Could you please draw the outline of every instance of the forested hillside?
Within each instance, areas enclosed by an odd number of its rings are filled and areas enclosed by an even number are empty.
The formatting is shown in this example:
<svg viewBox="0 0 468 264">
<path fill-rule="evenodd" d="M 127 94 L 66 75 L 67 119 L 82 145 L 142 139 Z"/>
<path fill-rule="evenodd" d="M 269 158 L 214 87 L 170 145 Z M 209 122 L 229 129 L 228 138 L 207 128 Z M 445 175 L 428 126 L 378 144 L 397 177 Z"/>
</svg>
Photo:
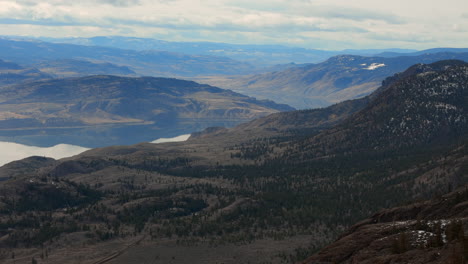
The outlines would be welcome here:
<svg viewBox="0 0 468 264">
<path fill-rule="evenodd" d="M 112 263 L 123 263 L 130 259 L 171 261 L 174 256 L 161 246 L 174 247 L 184 254 L 177 256 L 182 264 L 207 252 L 211 260 L 227 263 L 252 262 L 288 263 L 302 260 L 339 236 L 342 231 L 377 210 L 413 200 L 433 197 L 467 184 L 467 145 L 468 65 L 459 62 L 445 61 L 434 65 L 418 66 L 419 70 L 393 77 L 374 94 L 360 101 L 333 106 L 327 109 L 276 114 L 232 129 L 212 129 L 185 142 L 153 145 L 146 143 L 130 146 L 118 146 L 91 150 L 72 158 L 56 161 L 35 159 L 23 161 L 22 167 L 31 167 L 13 175 L 15 163 L 0 168 L 0 191 L 2 260 L 9 264 L 15 261 L 13 257 L 27 259 L 44 257 L 50 263 L 64 263 L 64 251 L 74 258 L 81 253 L 82 263 L 99 260 L 123 250 Z M 242 136 L 242 128 L 259 133 L 254 137 Z M 215 246 L 238 251 L 209 250 Z M 295 123 L 304 123 L 297 131 L 291 130 Z M 299 120 L 317 120 L 318 125 Z M 257 248 L 265 254 L 252 253 Z M 283 240 L 288 246 L 278 246 Z"/>
</svg>

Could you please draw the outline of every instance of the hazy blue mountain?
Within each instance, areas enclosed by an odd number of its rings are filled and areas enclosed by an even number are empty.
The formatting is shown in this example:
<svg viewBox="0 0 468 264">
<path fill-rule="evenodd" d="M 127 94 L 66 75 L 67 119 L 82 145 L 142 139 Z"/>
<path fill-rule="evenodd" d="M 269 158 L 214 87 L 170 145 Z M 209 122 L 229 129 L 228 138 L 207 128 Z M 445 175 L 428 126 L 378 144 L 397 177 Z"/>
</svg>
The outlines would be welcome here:
<svg viewBox="0 0 468 264">
<path fill-rule="evenodd" d="M 323 107 L 346 100 L 362 97 L 369 94 L 379 87 L 382 81 L 387 77 L 404 70 L 414 64 L 421 63 L 430 63 L 441 60 L 456 59 L 468 61 L 468 53 L 456 53 L 440 52 L 431 54 L 430 53 L 416 56 L 384 57 L 370 57 L 350 55 L 341 55 L 333 57 L 321 63 L 289 68 L 281 71 L 245 76 L 217 77 L 202 79 L 201 82 L 232 90 L 262 99 L 270 99 L 280 103 L 287 104 L 299 109 Z"/>
<path fill-rule="evenodd" d="M 278 45 L 248 45 L 205 42 L 173 42 L 154 39 L 114 36 L 116 37 L 71 38 L 54 39 L 52 38 L 40 38 L 44 40 L 57 43 L 69 43 L 83 45 L 109 47 L 142 51 L 151 50 L 165 51 L 197 55 L 206 55 L 227 57 L 241 61 L 245 61 L 260 67 L 266 67 L 277 64 L 283 64 L 292 62 L 301 63 L 317 62 L 322 61 L 337 53 L 334 52 L 312 49 L 289 47 Z"/>
<path fill-rule="evenodd" d="M 388 57 L 410 56 L 417 56 L 427 54 L 444 53 L 464 53 L 468 52 L 468 48 L 434 48 L 432 49 L 428 49 L 420 51 L 408 52 L 403 53 L 403 52 L 397 50 L 393 51 L 388 51 L 376 54 L 375 56 Z"/>
<path fill-rule="evenodd" d="M 314 63 L 321 62 L 332 56 L 340 54 L 371 55 L 387 51 L 392 52 L 413 52 L 416 50 L 396 49 L 378 49 L 356 50 L 331 51 L 297 47 L 290 47 L 279 45 L 248 45 L 221 43 L 205 42 L 175 42 L 146 38 L 140 38 L 116 36 L 103 37 L 81 38 L 40 38 L 43 40 L 58 43 L 67 43 L 94 46 L 101 46 L 137 50 L 157 50 L 184 53 L 196 55 L 197 54 L 211 55 L 228 57 L 237 60 L 246 61 L 254 65 L 266 67 L 278 64 L 284 64 L 292 62 L 299 63 Z"/>
<path fill-rule="evenodd" d="M 107 62 L 121 66 L 126 66 L 139 75 L 166 76 L 170 77 L 181 76 L 214 75 L 212 74 L 243 74 L 251 72 L 255 68 L 247 63 L 237 61 L 224 57 L 204 55 L 192 55 L 163 51 L 141 51 L 127 50 L 105 47 L 87 46 L 71 44 L 58 44 L 45 42 L 37 40 L 17 40 L 5 38 L 0 38 L 0 58 L 7 60 L 13 61 L 22 65 L 29 65 L 65 59 L 90 60 L 96 62 Z"/>
<path fill-rule="evenodd" d="M 0 70 L 17 70 L 24 69 L 23 67 L 13 62 L 11 62 L 0 60 Z"/>
<path fill-rule="evenodd" d="M 418 52 L 417 50 L 411 49 L 390 48 L 388 49 L 348 49 L 342 50 L 343 54 L 355 55 L 368 56 L 377 56 L 380 54 L 388 52 L 389 53 L 395 53 L 402 54 L 399 56 L 403 56 L 407 54 L 412 53 Z"/>
</svg>

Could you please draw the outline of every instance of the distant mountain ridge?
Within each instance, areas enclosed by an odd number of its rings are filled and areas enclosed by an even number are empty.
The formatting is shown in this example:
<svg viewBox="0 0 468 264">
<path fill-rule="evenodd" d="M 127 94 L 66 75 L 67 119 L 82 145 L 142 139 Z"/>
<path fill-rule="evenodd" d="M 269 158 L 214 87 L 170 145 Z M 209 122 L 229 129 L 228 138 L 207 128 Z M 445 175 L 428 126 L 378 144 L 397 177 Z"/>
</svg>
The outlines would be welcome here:
<svg viewBox="0 0 468 264">
<path fill-rule="evenodd" d="M 0 60 L 0 70 L 18 70 L 23 69 L 23 67 L 17 64 L 12 62 L 8 62 L 6 61 Z"/>
<path fill-rule="evenodd" d="M 374 56 L 389 57 L 412 56 L 417 56 L 425 54 L 446 53 L 464 53 L 468 52 L 468 48 L 431 48 L 433 49 L 429 49 L 418 51 L 405 53 L 395 52 L 389 52 L 389 51 L 377 54 Z"/>
<path fill-rule="evenodd" d="M 105 62 L 95 62 L 87 60 L 67 59 L 57 60 L 53 60 L 45 62 L 23 66 L 11 61 L 5 61 L 0 59 L 0 86 L 17 84 L 23 82 L 28 82 L 55 78 L 78 77 L 93 75 L 108 75 L 131 76 L 136 76 L 136 73 L 125 66 L 120 66 Z"/>
<path fill-rule="evenodd" d="M 121 66 L 109 63 L 104 62 L 98 63 L 84 60 L 68 59 L 64 59 L 60 60 L 56 60 L 44 62 L 38 64 L 34 64 L 34 66 L 42 71 L 50 74 L 58 78 L 79 77 L 93 75 L 107 75 L 130 76 L 136 76 L 137 74 L 126 66 Z"/>
<path fill-rule="evenodd" d="M 17 64 L 13 62 L 8 62 L 0 59 L 0 86 L 16 84 L 17 83 L 33 81 L 43 80 L 52 78 L 52 76 L 35 68 L 31 67 L 32 68 L 26 68 Z"/>
<path fill-rule="evenodd" d="M 417 63 L 430 63 L 441 60 L 454 59 L 468 61 L 468 53 L 444 53 L 425 54 L 417 56 L 407 56 L 390 58 L 378 57 L 368 57 L 349 55 L 342 55 L 333 57 L 322 63 L 296 67 L 277 72 L 266 73 L 258 75 L 205 79 L 202 82 L 221 87 L 234 90 L 238 92 L 259 98 L 268 98 L 275 101 L 288 104 L 299 109 L 323 107 L 335 103 L 368 95 L 380 86 L 382 81 L 387 77 L 404 70 Z"/>
<path fill-rule="evenodd" d="M 267 67 L 278 64 L 295 63 L 314 63 L 321 62 L 332 56 L 340 54 L 369 55 L 384 52 L 413 52 L 416 50 L 398 49 L 353 50 L 331 51 L 303 47 L 290 47 L 279 45 L 258 45 L 219 43 L 207 42 L 177 42 L 146 38 L 140 38 L 116 36 L 98 36 L 89 38 L 39 38 L 43 40 L 56 43 L 66 43 L 93 46 L 98 46 L 137 50 L 141 51 L 146 50 L 160 50 L 197 55 L 201 54 L 228 57 L 236 60 L 245 61 L 258 66 Z"/>
<path fill-rule="evenodd" d="M 116 36 L 97 36 L 88 38 L 51 38 L 41 37 L 37 39 L 49 42 L 58 43 L 65 43 L 90 46 L 95 46 L 110 47 L 122 49 L 129 49 L 141 51 L 146 50 L 161 50 L 180 53 L 212 55 L 229 57 L 233 59 L 252 62 L 254 64 L 260 62 L 266 66 L 271 66 L 276 64 L 297 63 L 320 63 L 333 56 L 342 55 L 354 55 L 374 57 L 387 57 L 414 56 L 444 52 L 450 52 L 455 53 L 464 52 L 468 52 L 468 49 L 458 48 L 433 48 L 424 50 L 404 49 L 398 48 L 376 49 L 356 49 L 334 50 L 325 50 L 303 47 L 291 47 L 279 45 L 254 45 L 206 42 L 178 42 L 147 38 L 143 38 Z"/>
<path fill-rule="evenodd" d="M 202 55 L 193 55 L 163 51 L 140 51 L 128 50 L 104 47 L 86 46 L 70 44 L 57 44 L 28 39 L 26 40 L 4 38 L 0 38 L 0 58 L 16 62 L 22 65 L 29 65 L 67 59 L 84 60 L 90 60 L 96 62 L 107 62 L 121 66 L 126 66 L 140 75 L 145 75 L 169 77 L 206 75 L 219 74 L 239 74 L 251 72 L 255 67 L 247 63 L 236 61 L 225 57 Z"/>
</svg>

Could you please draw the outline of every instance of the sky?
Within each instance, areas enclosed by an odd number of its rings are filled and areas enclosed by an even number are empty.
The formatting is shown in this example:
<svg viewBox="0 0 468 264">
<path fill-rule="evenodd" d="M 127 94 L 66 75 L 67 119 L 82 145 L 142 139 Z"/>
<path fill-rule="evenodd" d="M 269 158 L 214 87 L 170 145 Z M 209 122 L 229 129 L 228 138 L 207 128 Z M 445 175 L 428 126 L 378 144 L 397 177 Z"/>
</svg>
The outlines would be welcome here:
<svg viewBox="0 0 468 264">
<path fill-rule="evenodd" d="M 41 1 L 27 0 L 6 1 L 0 0 L 0 35 L 8 35 L 42 37 L 58 37 L 128 36 L 160 39 L 170 41 L 202 41 L 247 44 L 278 44 L 308 48 L 327 49 L 401 48 L 422 49 L 437 47 L 468 47 L 468 0 L 391 0 L 204 0 L 45 0 Z"/>
</svg>

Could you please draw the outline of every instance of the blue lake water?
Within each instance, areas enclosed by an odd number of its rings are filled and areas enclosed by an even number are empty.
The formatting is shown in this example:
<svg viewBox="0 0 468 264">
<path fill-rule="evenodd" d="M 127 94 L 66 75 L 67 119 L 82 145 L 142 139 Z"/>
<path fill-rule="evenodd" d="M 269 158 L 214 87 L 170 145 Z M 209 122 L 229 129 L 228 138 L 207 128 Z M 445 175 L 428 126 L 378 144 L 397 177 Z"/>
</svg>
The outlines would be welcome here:
<svg viewBox="0 0 468 264">
<path fill-rule="evenodd" d="M 139 125 L 101 126 L 81 128 L 39 129 L 30 129 L 12 130 L 0 129 L 0 166 L 12 161 L 22 159 L 31 156 L 42 156 L 51 157 L 57 159 L 76 155 L 88 149 L 93 148 L 115 145 L 130 145 L 142 142 L 162 143 L 164 142 L 183 141 L 187 139 L 191 133 L 201 131 L 206 128 L 215 126 L 232 127 L 240 122 L 218 122 L 214 121 L 206 122 L 191 122 L 187 121 L 174 123 L 166 126 L 144 125 Z"/>
<path fill-rule="evenodd" d="M 114 145 L 130 145 L 145 142 L 150 142 L 160 138 L 170 138 L 195 132 L 200 131 L 208 127 L 218 126 L 233 127 L 241 122 L 225 122 L 221 121 L 197 122 L 183 121 L 185 122 L 175 122 L 169 125 L 162 126 L 150 125 L 123 125 L 101 126 L 78 128 L 33 129 L 10 130 L 0 129 L 0 141 L 18 143 L 32 146 L 49 147 L 59 144 L 64 144 L 75 145 L 90 148 L 102 147 Z"/>
</svg>

